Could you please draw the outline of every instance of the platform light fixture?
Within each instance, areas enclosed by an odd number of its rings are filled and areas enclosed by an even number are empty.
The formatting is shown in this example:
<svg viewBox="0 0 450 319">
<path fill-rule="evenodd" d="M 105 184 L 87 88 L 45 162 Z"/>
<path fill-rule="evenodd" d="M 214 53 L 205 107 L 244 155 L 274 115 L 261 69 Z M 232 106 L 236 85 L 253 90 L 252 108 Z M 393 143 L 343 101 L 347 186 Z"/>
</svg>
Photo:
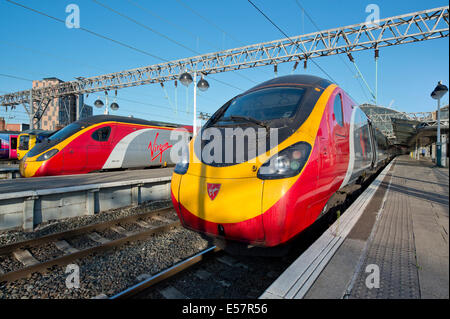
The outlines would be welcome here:
<svg viewBox="0 0 450 319">
<path fill-rule="evenodd" d="M 114 102 L 112 104 L 111 102 L 110 108 L 111 110 L 116 111 L 119 109 L 119 106 L 117 102 L 117 90 L 115 90 Z"/>
<path fill-rule="evenodd" d="M 182 84 L 187 87 L 193 82 L 192 76 L 187 72 L 184 72 L 184 73 L 180 75 L 179 79 Z"/>
<path fill-rule="evenodd" d="M 207 91 L 209 87 L 209 83 L 203 78 L 203 75 L 202 78 L 198 81 L 197 86 L 199 90 L 203 92 Z"/>
<path fill-rule="evenodd" d="M 194 100 L 193 121 L 193 133 L 195 136 L 197 129 L 197 125 L 196 108 L 197 110 L 196 102 L 197 86 L 200 91 L 204 92 L 209 89 L 209 83 L 203 78 L 203 74 L 197 84 L 197 72 L 192 73 L 194 74 L 193 79 L 191 75 L 191 74 L 186 71 L 184 73 L 180 75 L 179 80 L 181 83 L 187 87 L 193 82 L 194 82 Z"/>
<path fill-rule="evenodd" d="M 97 99 L 94 103 L 94 107 L 95 106 L 98 108 L 102 108 L 104 105 L 103 101 L 101 99 Z"/>
<path fill-rule="evenodd" d="M 436 158 L 436 165 L 439 167 L 443 167 L 442 162 L 442 145 L 441 141 L 440 124 L 440 100 L 448 91 L 448 87 L 444 85 L 443 85 L 441 81 L 439 81 L 437 86 L 435 88 L 431 94 L 432 98 L 437 100 L 437 127 Z"/>
<path fill-rule="evenodd" d="M 110 108 L 111 110 L 116 111 L 119 109 L 119 105 L 115 102 L 113 102 L 112 104 L 111 102 Z"/>
</svg>

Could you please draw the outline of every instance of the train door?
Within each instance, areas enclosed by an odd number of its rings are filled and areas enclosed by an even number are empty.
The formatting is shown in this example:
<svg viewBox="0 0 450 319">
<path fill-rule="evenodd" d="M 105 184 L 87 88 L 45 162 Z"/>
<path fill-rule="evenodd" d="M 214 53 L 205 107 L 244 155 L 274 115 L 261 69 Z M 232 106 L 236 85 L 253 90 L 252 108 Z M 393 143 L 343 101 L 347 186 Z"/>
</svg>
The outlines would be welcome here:
<svg viewBox="0 0 450 319">
<path fill-rule="evenodd" d="M 63 148 L 62 153 L 62 157 L 63 161 L 62 166 L 62 172 L 60 173 L 67 174 L 83 172 L 86 166 L 87 162 L 87 154 L 84 147 L 81 143 L 76 142 L 78 141 L 73 142 L 68 144 L 67 146 Z"/>
<path fill-rule="evenodd" d="M 11 135 L 10 138 L 10 143 L 9 158 L 12 159 L 17 159 L 17 141 L 18 137 L 15 135 Z"/>
<path fill-rule="evenodd" d="M 318 138 L 320 154 L 319 157 L 320 158 L 319 165 L 319 177 L 317 183 L 318 183 L 317 187 L 319 192 L 324 196 L 328 193 L 331 186 L 333 180 L 334 172 L 335 159 L 333 155 L 334 141 L 331 137 L 331 131 L 330 127 L 331 117 L 331 111 L 333 107 L 329 101 L 325 110 L 321 124 L 318 131 Z"/>
<path fill-rule="evenodd" d="M 86 146 L 87 160 L 86 171 L 88 172 L 102 170 L 105 160 L 111 152 L 114 134 L 116 126 L 114 125 L 106 125 L 108 126 L 103 126 L 95 130 L 88 138 L 89 140 Z"/>
<path fill-rule="evenodd" d="M 330 123 L 332 133 L 331 136 L 334 142 L 335 168 L 334 174 L 335 178 L 333 184 L 342 182 L 343 177 L 344 178 L 348 165 L 348 157 L 349 151 L 348 134 L 346 124 L 344 120 L 344 101 L 346 102 L 343 95 L 339 90 L 335 96 L 333 103 L 333 107 L 332 118 Z"/>
<path fill-rule="evenodd" d="M 374 129 L 372 124 L 371 121 L 368 120 L 369 135 L 370 145 L 371 143 L 372 157 L 372 162 L 371 166 L 372 170 L 376 165 L 377 161 L 377 153 L 376 142 L 374 134 Z"/>
</svg>

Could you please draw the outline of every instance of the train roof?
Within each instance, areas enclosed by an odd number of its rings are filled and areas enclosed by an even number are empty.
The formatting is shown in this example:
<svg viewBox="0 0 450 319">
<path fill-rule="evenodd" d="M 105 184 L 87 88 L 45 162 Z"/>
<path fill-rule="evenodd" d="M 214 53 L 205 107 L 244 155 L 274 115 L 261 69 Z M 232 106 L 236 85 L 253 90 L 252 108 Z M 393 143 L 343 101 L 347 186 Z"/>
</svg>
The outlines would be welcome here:
<svg viewBox="0 0 450 319">
<path fill-rule="evenodd" d="M 52 133 L 55 131 L 51 130 L 34 129 L 28 129 L 30 130 L 26 130 L 19 133 L 22 134 L 34 134 L 32 135 L 43 134 Z"/>
<path fill-rule="evenodd" d="M 281 85 L 285 84 L 292 85 L 308 85 L 325 89 L 327 87 L 333 83 L 331 81 L 316 76 L 303 74 L 299 74 L 295 75 L 290 75 L 277 77 L 259 84 L 247 91 L 252 91 L 264 87 L 271 85 L 277 85 L 277 84 Z"/>
<path fill-rule="evenodd" d="M 112 115 L 96 115 L 78 121 L 76 121 L 85 125 L 90 125 L 97 124 L 103 122 L 112 121 L 132 124 L 136 124 L 149 125 L 157 126 L 180 127 L 187 127 L 188 125 L 177 124 L 157 121 L 150 121 L 142 119 L 132 117 L 128 117 Z"/>
<path fill-rule="evenodd" d="M 17 133 L 17 135 L 22 133 L 23 132 L 15 131 L 0 131 L 0 134 L 11 134 L 9 135 L 13 134 L 16 135 Z"/>
</svg>

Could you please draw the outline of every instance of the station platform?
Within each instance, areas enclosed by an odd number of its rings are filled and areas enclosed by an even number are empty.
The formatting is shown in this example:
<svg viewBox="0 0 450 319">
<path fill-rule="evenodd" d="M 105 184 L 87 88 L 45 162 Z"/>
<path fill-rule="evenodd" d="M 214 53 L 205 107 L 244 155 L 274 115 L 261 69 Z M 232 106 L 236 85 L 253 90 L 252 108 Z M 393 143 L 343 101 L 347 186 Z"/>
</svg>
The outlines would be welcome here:
<svg viewBox="0 0 450 319">
<path fill-rule="evenodd" d="M 52 176 L 29 178 L 12 179 L 0 181 L 0 232 L 20 228 L 26 231 L 32 231 L 36 225 L 47 222 L 61 219 L 95 214 L 101 212 L 133 205 L 138 205 L 146 201 L 165 200 L 170 199 L 170 184 L 173 167 L 168 168 L 155 168 L 72 175 Z"/>
<path fill-rule="evenodd" d="M 449 247 L 448 243 L 449 219 L 449 169 L 439 168 L 429 160 L 416 160 L 404 155 L 393 160 L 376 179 L 331 227 L 280 276 L 266 291 L 260 298 L 297 299 L 342 299 L 422 299 L 449 298 Z"/>
<path fill-rule="evenodd" d="M 18 179 L 0 180 L 0 194 L 3 194 L 16 192 L 38 190 L 59 188 L 83 185 L 137 180 L 171 176 L 173 172 L 173 167 L 166 168 L 156 168 L 129 170 L 118 171 L 73 175 L 48 176 L 40 177 L 24 178 Z"/>
</svg>

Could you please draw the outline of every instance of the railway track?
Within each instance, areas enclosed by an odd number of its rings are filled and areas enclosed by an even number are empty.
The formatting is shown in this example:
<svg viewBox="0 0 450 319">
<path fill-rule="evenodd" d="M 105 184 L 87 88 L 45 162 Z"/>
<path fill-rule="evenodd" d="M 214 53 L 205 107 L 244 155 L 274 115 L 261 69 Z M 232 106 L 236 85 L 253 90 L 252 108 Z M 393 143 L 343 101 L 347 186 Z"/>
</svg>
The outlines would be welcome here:
<svg viewBox="0 0 450 319">
<path fill-rule="evenodd" d="M 0 282 L 8 282 L 26 277 L 36 272 L 44 272 L 54 266 L 67 265 L 73 261 L 90 255 L 94 253 L 104 251 L 127 243 L 144 239 L 154 234 L 162 233 L 180 225 L 178 220 L 172 220 L 175 216 L 173 208 L 164 208 L 149 212 L 128 216 L 113 220 L 94 224 L 71 230 L 10 244 L 0 247 Z M 83 245 L 76 245 L 83 241 Z"/>
<path fill-rule="evenodd" d="M 247 298 L 254 299 L 259 297 L 265 290 L 297 257 L 299 253 L 297 250 L 282 258 L 245 256 L 231 255 L 225 251 L 215 246 L 212 246 L 166 269 L 159 272 L 124 290 L 109 297 L 109 299 L 190 299 L 216 299 L 229 298 L 236 299 Z"/>
<path fill-rule="evenodd" d="M 158 273 L 123 291 L 109 298 L 110 299 L 124 299 L 133 297 L 137 295 L 143 291 L 150 288 L 158 283 L 168 279 L 193 266 L 197 264 L 202 261 L 210 255 L 220 251 L 220 248 L 213 246 L 202 251 L 197 254 L 182 261 Z"/>
</svg>

